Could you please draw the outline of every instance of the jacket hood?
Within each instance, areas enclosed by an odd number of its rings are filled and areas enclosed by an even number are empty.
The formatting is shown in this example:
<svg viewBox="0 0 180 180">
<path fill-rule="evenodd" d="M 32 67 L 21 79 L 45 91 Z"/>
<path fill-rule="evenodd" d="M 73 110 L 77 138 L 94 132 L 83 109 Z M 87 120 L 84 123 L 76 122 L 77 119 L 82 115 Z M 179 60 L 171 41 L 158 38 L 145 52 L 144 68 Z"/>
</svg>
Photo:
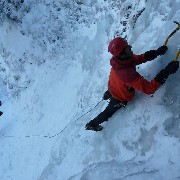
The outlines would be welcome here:
<svg viewBox="0 0 180 180">
<path fill-rule="evenodd" d="M 133 59 L 119 61 L 119 60 L 116 59 L 118 58 L 112 57 L 110 61 L 110 65 L 111 65 L 113 69 L 117 70 L 126 69 L 126 68 L 134 66 Z"/>
</svg>

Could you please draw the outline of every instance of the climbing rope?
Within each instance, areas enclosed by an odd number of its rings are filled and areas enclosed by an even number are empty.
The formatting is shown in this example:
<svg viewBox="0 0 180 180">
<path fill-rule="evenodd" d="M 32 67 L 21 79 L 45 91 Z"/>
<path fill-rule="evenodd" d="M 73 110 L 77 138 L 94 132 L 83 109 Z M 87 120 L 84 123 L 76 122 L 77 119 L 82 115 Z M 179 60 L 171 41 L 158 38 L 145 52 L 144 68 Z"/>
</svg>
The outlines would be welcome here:
<svg viewBox="0 0 180 180">
<path fill-rule="evenodd" d="M 39 137 L 42 138 L 47 138 L 51 139 L 58 136 L 69 126 L 69 127 L 71 126 L 70 123 L 72 122 L 69 122 L 63 129 L 56 134 L 52 135 L 30 135 L 20 136 L 8 135 L 0 134 L 0 137 L 11 138 L 20 138 L 18 139 L 27 138 Z M 74 122 L 75 122 L 83 117 L 97 107 L 103 100 L 100 101 L 92 108 L 84 114 L 77 118 Z"/>
</svg>

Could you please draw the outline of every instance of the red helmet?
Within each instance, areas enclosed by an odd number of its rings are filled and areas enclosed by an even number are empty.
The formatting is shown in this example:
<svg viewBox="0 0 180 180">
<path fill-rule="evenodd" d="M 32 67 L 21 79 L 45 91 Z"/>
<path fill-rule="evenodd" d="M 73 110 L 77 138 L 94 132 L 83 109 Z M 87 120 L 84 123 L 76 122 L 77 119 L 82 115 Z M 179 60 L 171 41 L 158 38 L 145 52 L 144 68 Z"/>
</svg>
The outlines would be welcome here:
<svg viewBox="0 0 180 180">
<path fill-rule="evenodd" d="M 108 53 L 109 51 L 113 56 L 117 56 L 122 51 L 126 45 L 128 45 L 127 41 L 124 39 L 120 37 L 118 37 L 114 39 L 109 43 L 108 49 Z"/>
</svg>

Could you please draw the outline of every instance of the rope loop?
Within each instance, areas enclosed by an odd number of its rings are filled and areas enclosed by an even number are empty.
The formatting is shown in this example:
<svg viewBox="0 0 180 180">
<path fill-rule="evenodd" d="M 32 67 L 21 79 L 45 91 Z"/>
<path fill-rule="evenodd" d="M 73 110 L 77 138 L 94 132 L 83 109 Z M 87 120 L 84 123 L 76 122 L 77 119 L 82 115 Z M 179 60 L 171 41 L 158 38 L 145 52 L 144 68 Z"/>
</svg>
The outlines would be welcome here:
<svg viewBox="0 0 180 180">
<path fill-rule="evenodd" d="M 47 138 L 51 139 L 56 137 L 60 135 L 68 126 L 71 122 L 70 122 L 63 128 L 65 129 L 63 129 L 59 132 L 56 134 L 48 136 L 49 135 L 32 135 L 18 136 L 8 135 L 0 134 L 0 137 L 11 138 L 20 138 L 18 139 L 27 138 L 31 138 L 36 137 Z M 90 110 L 79 117 L 73 122 L 75 122 L 86 115 L 87 114 L 97 107 L 103 100 L 100 101 L 91 109 Z"/>
</svg>

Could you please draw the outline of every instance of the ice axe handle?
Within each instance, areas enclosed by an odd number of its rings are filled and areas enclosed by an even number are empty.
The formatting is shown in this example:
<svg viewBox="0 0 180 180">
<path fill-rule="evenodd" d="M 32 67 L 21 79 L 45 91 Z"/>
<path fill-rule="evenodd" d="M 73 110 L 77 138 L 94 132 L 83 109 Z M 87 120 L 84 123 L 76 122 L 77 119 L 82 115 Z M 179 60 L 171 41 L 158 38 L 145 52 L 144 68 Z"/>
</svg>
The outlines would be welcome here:
<svg viewBox="0 0 180 180">
<path fill-rule="evenodd" d="M 180 54 L 180 49 L 179 49 L 174 60 L 172 61 L 178 61 L 178 58 Z"/>
<path fill-rule="evenodd" d="M 173 22 L 176 23 L 178 26 L 166 39 L 164 43 L 164 46 L 166 46 L 169 39 L 171 37 L 180 29 L 180 24 L 176 21 Z"/>
</svg>

